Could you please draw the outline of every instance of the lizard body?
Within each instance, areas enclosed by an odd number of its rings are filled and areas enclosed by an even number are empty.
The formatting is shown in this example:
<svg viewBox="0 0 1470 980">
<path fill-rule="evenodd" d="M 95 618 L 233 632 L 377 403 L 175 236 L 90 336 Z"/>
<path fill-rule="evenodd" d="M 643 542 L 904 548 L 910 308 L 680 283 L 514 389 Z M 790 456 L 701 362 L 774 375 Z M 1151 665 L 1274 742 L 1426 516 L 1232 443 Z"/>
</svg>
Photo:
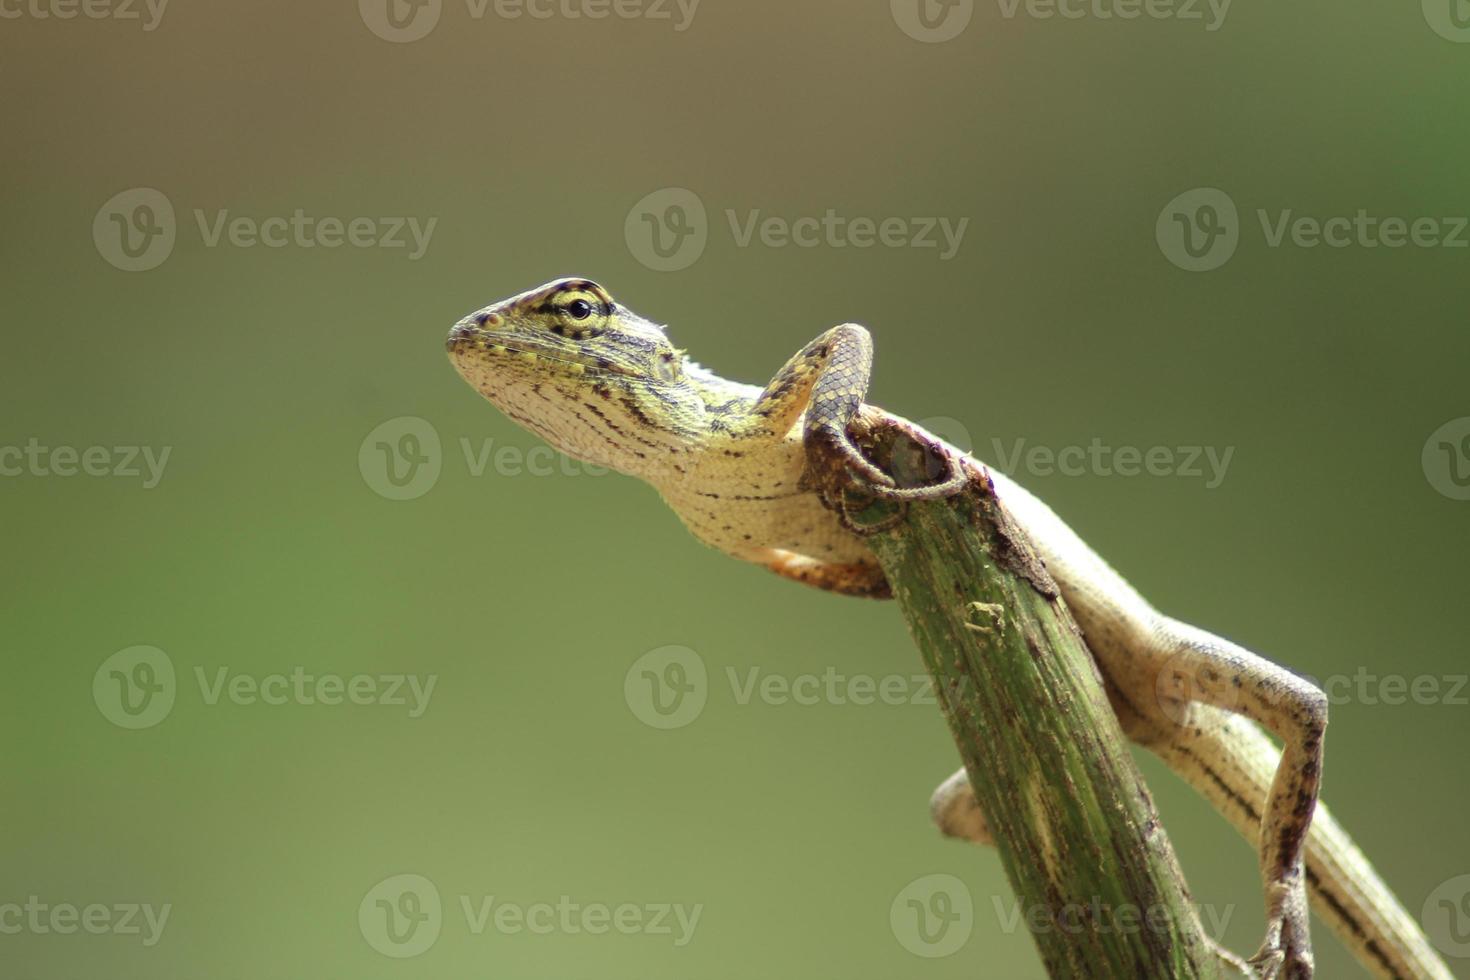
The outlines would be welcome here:
<svg viewBox="0 0 1470 980">
<path fill-rule="evenodd" d="M 1246 649 L 1159 613 L 1042 502 L 1010 480 L 954 450 L 960 467 L 937 486 L 900 489 L 850 442 L 846 427 L 859 412 L 883 414 L 863 403 L 871 365 L 871 340 L 863 327 L 847 324 L 829 329 L 792 357 L 764 388 L 728 381 L 688 360 L 659 327 L 621 306 L 600 286 L 586 279 L 562 279 L 489 306 L 457 322 L 446 341 L 451 360 L 463 378 L 506 414 L 563 452 L 640 478 L 653 485 L 696 537 L 717 549 L 804 583 L 850 595 L 887 597 L 882 569 L 862 538 L 820 500 L 809 479 L 821 446 L 844 460 L 851 479 L 871 493 L 892 498 L 944 496 L 978 472 L 993 480 L 998 498 L 1033 541 L 1078 622 L 1126 735 L 1154 752 L 1208 799 L 1259 851 L 1266 903 L 1267 936 L 1248 964 L 1223 949 L 1222 959 L 1261 977 L 1311 978 L 1312 958 L 1307 918 L 1307 900 L 1373 975 L 1391 980 L 1451 980 L 1448 970 L 1361 853 L 1317 800 L 1327 700 L 1316 687 Z M 936 791 L 931 812 L 944 833 L 985 844 L 991 839 L 963 768 Z"/>
</svg>

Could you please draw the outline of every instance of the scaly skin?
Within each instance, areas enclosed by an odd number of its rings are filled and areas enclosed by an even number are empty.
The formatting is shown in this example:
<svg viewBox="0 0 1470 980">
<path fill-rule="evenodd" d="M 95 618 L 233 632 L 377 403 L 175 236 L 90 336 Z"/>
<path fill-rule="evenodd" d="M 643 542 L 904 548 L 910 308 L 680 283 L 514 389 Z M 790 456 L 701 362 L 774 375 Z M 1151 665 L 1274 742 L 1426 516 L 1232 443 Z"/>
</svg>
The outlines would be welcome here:
<svg viewBox="0 0 1470 980">
<path fill-rule="evenodd" d="M 918 498 L 951 494 L 982 466 L 969 458 L 937 486 L 899 489 L 851 443 L 846 428 L 863 406 L 873 354 L 868 331 L 851 323 L 830 329 L 793 356 L 764 388 L 728 381 L 689 361 L 659 327 L 617 304 L 603 287 L 584 279 L 562 279 L 465 316 L 451 331 L 446 346 L 460 375 L 507 415 L 567 454 L 639 477 L 655 487 L 696 537 L 715 548 L 803 583 L 851 595 L 887 597 L 888 585 L 868 546 L 812 491 L 814 467 L 835 454 L 856 486 L 879 496 Z M 1326 697 L 1312 685 L 1240 646 L 1158 613 L 1041 501 L 999 474 L 987 471 L 1008 511 L 1028 533 L 1056 580 L 1094 655 L 1125 733 L 1157 754 L 1215 805 L 1259 851 L 1266 903 L 1267 935 L 1249 965 L 1258 976 L 1307 980 L 1313 973 L 1306 900 L 1375 976 L 1397 980 L 1452 980 L 1449 971 L 1350 839 L 1317 802 L 1326 718 Z M 947 834 L 988 843 L 985 821 L 962 770 L 936 791 L 933 816 Z M 1222 949 L 1221 957 L 1239 969 L 1245 963 Z M 1265 731 L 1281 740 L 1284 750 L 1274 748 Z"/>
</svg>

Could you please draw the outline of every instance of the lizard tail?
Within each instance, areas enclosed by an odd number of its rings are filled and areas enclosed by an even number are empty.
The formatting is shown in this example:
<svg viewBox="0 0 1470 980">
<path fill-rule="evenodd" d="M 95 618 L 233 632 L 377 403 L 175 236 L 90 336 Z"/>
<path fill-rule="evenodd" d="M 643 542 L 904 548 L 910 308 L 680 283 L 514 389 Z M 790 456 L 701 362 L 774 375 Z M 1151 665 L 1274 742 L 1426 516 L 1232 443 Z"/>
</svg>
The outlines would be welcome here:
<svg viewBox="0 0 1470 980">
<path fill-rule="evenodd" d="M 1409 915 L 1326 807 L 1318 802 L 1306 845 L 1306 875 L 1312 909 L 1371 974 L 1381 980 L 1455 980 L 1444 962 L 1436 953 L 1415 920 Z M 1245 838 L 1254 844 L 1259 834 L 1260 816 L 1281 752 L 1255 722 L 1200 705 L 1196 708 L 1218 715 L 1215 726 L 1203 726 L 1203 734 L 1174 743 L 1166 741 L 1147 746 L 1173 770 L 1213 802 Z"/>
</svg>

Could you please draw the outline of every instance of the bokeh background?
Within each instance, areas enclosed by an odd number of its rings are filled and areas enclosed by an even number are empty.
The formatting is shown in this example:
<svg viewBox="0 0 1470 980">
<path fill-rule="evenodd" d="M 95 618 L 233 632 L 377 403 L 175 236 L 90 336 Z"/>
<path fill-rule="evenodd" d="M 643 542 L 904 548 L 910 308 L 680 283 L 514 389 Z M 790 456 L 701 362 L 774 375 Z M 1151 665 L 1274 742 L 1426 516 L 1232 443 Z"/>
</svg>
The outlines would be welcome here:
<svg viewBox="0 0 1470 980">
<path fill-rule="evenodd" d="M 997 457 L 996 447 L 1209 447 L 1234 450 L 1224 479 L 1013 469 L 1161 607 L 1314 676 L 1348 678 L 1333 703 L 1324 795 L 1414 913 L 1437 908 L 1448 951 L 1470 956 L 1466 653 L 1467 448 L 1470 251 L 1460 247 L 1271 244 L 1259 216 L 1436 218 L 1445 237 L 1470 210 L 1463 120 L 1470 47 L 1451 6 L 1244 3 L 1159 16 L 1061 18 L 991 0 L 925 8 L 937 41 L 908 0 L 808 3 L 713 0 L 597 19 L 467 4 L 250 2 L 80 8 L 29 0 L 0 19 L 2 445 L 107 449 L 95 466 L 128 469 L 123 446 L 170 452 L 161 477 L 61 475 L 9 453 L 2 497 L 5 781 L 0 903 L 169 905 L 163 935 L 0 933 L 0 974 L 21 978 L 1040 977 L 995 854 L 941 840 L 927 822 L 927 797 L 957 759 L 934 706 L 741 699 L 729 676 L 908 678 L 921 668 L 894 607 L 813 593 L 701 548 L 643 484 L 542 458 L 539 443 L 478 398 L 446 364 L 441 338 L 463 313 L 561 274 L 593 276 L 724 375 L 759 383 L 819 330 L 854 319 L 876 334 L 874 400 Z M 1192 886 L 1236 949 L 1254 950 L 1262 923 L 1254 851 L 1156 762 L 1141 758 Z M 935 248 L 741 245 L 728 218 L 820 216 L 969 219 L 956 255 Z M 198 221 L 290 215 L 435 221 L 427 248 L 212 245 Z M 436 678 L 427 707 L 211 700 L 198 677 L 261 679 L 299 669 L 313 675 Z M 463 909 L 493 905 L 700 906 L 693 936 L 472 928 Z M 707 668 L 704 709 L 682 728 L 653 728 L 624 683 L 640 657 L 684 646 Z M 915 881 L 954 874 L 974 909 L 953 955 L 920 957 L 892 909 Z M 437 940 L 422 951 L 369 935 L 397 875 L 422 875 L 442 901 Z M 1169 203 L 1195 188 L 1217 188 L 1235 208 L 1202 272 L 1183 269 Z M 123 728 L 113 672 L 134 680 L 138 645 L 176 677 L 147 728 Z M 644 214 L 695 229 L 673 271 L 654 269 Z M 1319 927 L 1321 976 L 1364 975 Z M 1390 677 L 1435 679 L 1435 697 L 1394 705 Z M 418 482 L 395 487 L 379 444 L 410 452 L 394 462 Z M 668 188 L 688 189 L 706 213 L 669 212 Z M 1175 209 L 1207 231 L 1196 197 Z"/>
</svg>

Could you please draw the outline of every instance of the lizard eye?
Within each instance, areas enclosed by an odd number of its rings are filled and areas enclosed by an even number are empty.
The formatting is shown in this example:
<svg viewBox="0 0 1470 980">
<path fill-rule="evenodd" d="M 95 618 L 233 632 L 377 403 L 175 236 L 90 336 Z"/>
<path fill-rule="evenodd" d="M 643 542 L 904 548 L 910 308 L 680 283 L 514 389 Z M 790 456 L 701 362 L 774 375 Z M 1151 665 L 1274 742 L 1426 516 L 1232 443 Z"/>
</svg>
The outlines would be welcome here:
<svg viewBox="0 0 1470 980">
<path fill-rule="evenodd" d="M 607 306 L 600 298 L 583 290 L 576 290 L 582 295 L 563 296 L 550 303 L 554 318 L 553 331 L 574 338 L 596 336 L 602 332 L 608 318 Z"/>
</svg>

